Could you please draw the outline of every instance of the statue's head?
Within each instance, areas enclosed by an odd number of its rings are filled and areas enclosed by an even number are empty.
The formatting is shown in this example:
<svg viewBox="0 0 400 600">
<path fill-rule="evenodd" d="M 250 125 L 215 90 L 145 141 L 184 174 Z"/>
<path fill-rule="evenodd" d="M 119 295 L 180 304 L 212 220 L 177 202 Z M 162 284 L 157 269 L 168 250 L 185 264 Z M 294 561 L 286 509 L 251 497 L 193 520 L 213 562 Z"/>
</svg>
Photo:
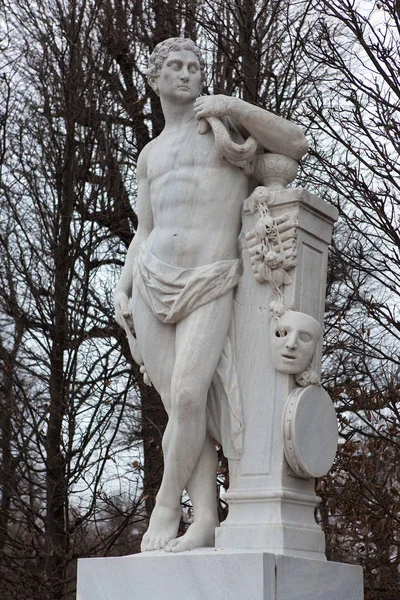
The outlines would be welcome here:
<svg viewBox="0 0 400 600">
<path fill-rule="evenodd" d="M 146 75 L 151 86 L 154 88 L 153 82 L 158 78 L 163 65 L 168 56 L 172 52 L 177 52 L 184 50 L 192 52 L 199 61 L 201 73 L 201 82 L 203 83 L 205 79 L 205 67 L 206 65 L 200 50 L 193 41 L 187 38 L 170 38 L 158 43 L 149 58 L 148 67 L 146 71 Z"/>
<path fill-rule="evenodd" d="M 304 372 L 311 363 L 317 344 L 322 336 L 322 330 L 320 324 L 312 317 L 307 314 L 290 310 L 286 310 L 283 314 L 272 319 L 271 335 L 272 355 L 275 367 L 279 371 L 284 373 L 296 375 Z"/>
</svg>

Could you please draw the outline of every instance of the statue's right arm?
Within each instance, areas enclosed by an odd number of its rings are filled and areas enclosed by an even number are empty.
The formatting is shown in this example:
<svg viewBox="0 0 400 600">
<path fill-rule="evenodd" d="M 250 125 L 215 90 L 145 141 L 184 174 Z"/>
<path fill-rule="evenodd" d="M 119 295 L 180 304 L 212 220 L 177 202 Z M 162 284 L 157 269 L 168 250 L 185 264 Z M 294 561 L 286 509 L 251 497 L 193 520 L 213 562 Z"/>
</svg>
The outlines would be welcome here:
<svg viewBox="0 0 400 600">
<path fill-rule="evenodd" d="M 271 152 L 281 154 L 298 160 L 307 152 L 308 142 L 300 127 L 290 121 L 261 108 L 248 103 L 236 97 L 232 97 L 219 94 L 214 96 L 201 96 L 196 99 L 194 106 L 195 115 L 197 119 L 203 119 L 209 117 L 230 117 L 240 124 L 243 128 L 267 150 Z"/>
<path fill-rule="evenodd" d="M 135 235 L 131 242 L 126 255 L 125 263 L 118 282 L 114 290 L 113 294 L 115 310 L 115 317 L 118 323 L 123 327 L 123 318 L 127 319 L 132 317 L 129 305 L 129 300 L 132 295 L 133 273 L 133 268 L 140 246 L 149 236 L 153 228 L 153 216 L 151 206 L 150 191 L 147 176 L 147 161 L 152 142 L 149 143 L 141 152 L 138 159 L 136 175 L 137 175 L 138 190 L 136 207 L 136 211 L 138 219 L 138 227 Z"/>
</svg>

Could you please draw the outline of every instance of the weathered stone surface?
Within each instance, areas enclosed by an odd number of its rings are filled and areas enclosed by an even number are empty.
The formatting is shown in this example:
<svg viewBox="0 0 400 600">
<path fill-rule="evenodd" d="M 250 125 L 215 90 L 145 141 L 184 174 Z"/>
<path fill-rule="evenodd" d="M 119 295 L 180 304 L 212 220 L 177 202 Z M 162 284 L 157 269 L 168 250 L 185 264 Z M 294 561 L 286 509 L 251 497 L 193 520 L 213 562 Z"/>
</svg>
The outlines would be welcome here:
<svg viewBox="0 0 400 600">
<path fill-rule="evenodd" d="M 79 561 L 77 600 L 222 600 L 308 600 L 363 600 L 362 568 L 345 564 L 300 559 L 287 556 L 277 556 L 260 551 L 238 551 L 215 549 L 198 549 L 177 554 L 160 551 L 131 556 L 111 558 L 83 559 Z"/>
</svg>

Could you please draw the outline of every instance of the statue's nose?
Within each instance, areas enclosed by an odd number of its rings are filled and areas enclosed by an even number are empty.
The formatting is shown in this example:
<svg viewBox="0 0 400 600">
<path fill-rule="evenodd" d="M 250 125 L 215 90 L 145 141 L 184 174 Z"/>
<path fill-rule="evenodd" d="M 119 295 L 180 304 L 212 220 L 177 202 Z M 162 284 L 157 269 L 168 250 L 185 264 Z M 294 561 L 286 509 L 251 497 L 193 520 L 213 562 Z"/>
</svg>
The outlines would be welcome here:
<svg viewBox="0 0 400 600">
<path fill-rule="evenodd" d="M 293 350 L 297 349 L 298 336 L 297 332 L 294 331 L 289 333 L 286 341 L 285 345 L 287 349 Z"/>
</svg>

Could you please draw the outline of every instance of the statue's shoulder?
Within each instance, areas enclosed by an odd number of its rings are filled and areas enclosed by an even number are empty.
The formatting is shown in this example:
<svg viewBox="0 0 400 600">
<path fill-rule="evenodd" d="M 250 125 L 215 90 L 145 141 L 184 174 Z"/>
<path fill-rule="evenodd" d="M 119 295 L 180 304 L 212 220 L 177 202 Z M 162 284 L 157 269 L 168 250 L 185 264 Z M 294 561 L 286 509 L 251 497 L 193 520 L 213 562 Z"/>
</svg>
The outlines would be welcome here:
<svg viewBox="0 0 400 600">
<path fill-rule="evenodd" d="M 137 174 L 137 178 L 140 179 L 147 178 L 147 167 L 148 157 L 157 139 L 156 138 L 147 143 L 141 151 L 138 157 L 136 170 Z"/>
</svg>

